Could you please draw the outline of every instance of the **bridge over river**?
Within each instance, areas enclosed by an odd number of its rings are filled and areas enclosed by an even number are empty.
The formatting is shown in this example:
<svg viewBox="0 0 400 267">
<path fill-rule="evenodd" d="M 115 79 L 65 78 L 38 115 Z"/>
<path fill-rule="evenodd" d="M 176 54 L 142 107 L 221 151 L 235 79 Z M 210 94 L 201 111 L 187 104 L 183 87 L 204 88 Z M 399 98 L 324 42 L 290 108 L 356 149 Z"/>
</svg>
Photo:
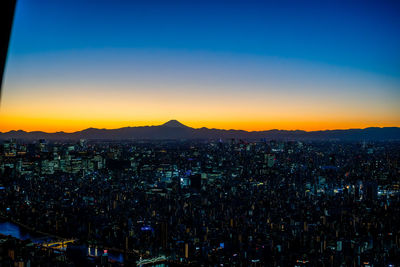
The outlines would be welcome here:
<svg viewBox="0 0 400 267">
<path fill-rule="evenodd" d="M 35 231 L 24 225 L 17 222 L 11 222 L 0 217 L 0 234 L 7 236 L 12 236 L 18 239 L 25 240 L 31 240 L 32 242 L 41 246 L 64 251 L 66 250 L 68 244 L 73 244 L 78 239 L 66 239 L 56 236 L 48 234 L 41 232 Z M 109 251 L 108 254 L 109 259 L 113 261 L 123 263 L 124 261 L 124 257 L 122 252 L 113 251 Z M 89 246 L 86 246 L 86 250 L 88 251 L 88 256 L 94 256 L 94 253 L 91 253 L 91 251 L 98 250 Z"/>
</svg>

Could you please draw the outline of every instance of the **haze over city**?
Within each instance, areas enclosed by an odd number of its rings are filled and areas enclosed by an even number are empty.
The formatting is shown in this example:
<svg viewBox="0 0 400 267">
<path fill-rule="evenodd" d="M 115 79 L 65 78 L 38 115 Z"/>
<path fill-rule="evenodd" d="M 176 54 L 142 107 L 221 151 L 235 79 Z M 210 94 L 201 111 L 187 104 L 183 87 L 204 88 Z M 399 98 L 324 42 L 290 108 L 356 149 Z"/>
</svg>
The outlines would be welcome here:
<svg viewBox="0 0 400 267">
<path fill-rule="evenodd" d="M 159 125 L 174 117 L 190 127 L 254 130 L 283 129 L 319 130 L 393 126 L 400 126 L 400 38 L 398 31 L 400 26 L 399 5 L 397 1 L 331 2 L 327 3 L 319 1 L 266 3 L 237 1 L 229 2 L 200 1 L 196 2 L 173 1 L 167 4 L 160 1 L 141 2 L 129 1 L 51 1 L 19 0 L 17 4 L 7 62 L 0 114 L 0 131 L 21 130 L 64 131 L 71 132 L 92 127 L 112 129 L 129 126 Z"/>
</svg>

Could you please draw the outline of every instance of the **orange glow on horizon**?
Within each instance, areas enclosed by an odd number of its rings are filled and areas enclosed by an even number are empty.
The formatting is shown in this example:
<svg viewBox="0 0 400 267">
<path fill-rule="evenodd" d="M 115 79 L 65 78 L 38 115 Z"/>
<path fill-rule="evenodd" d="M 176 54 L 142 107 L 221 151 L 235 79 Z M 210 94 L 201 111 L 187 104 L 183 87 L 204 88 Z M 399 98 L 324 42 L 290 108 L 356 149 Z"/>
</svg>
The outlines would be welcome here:
<svg viewBox="0 0 400 267">
<path fill-rule="evenodd" d="M 345 92 L 328 94 L 318 94 L 314 91 L 305 91 L 290 95 L 281 88 L 272 88 L 273 94 L 267 90 L 249 93 L 245 90 L 228 91 L 211 87 L 190 88 L 190 85 L 179 87 L 159 89 L 149 85 L 123 90 L 109 90 L 91 85 L 80 88 L 73 85 L 65 84 L 42 87 L 21 93 L 21 87 L 14 85 L 3 91 L 0 113 L 0 132 L 15 130 L 54 132 L 60 131 L 71 132 L 83 130 L 91 127 L 111 129 L 126 127 L 160 125 L 174 118 L 189 127 L 198 128 L 205 127 L 209 128 L 257 131 L 274 129 L 291 130 L 304 130 L 308 131 L 376 127 L 400 127 L 400 107 L 395 98 L 380 94 L 373 97 L 366 97 Z M 356 96 L 361 101 L 353 101 Z M 376 101 L 380 96 L 383 101 Z"/>
<path fill-rule="evenodd" d="M 190 127 L 197 128 L 205 127 L 209 128 L 257 131 L 274 129 L 293 130 L 323 130 L 376 127 L 389 127 L 400 126 L 399 108 L 393 104 L 383 107 L 379 104 L 368 102 L 357 105 L 350 100 L 324 103 L 319 100 L 308 97 L 298 97 L 294 98 L 276 97 L 272 100 L 262 95 L 249 98 L 244 95 L 227 95 L 210 97 L 206 95 L 178 95 L 148 94 L 123 96 L 119 95 L 107 95 L 100 92 L 96 94 L 67 94 L 56 97 L 50 94 L 38 97 L 34 95 L 28 95 L 16 97 L 4 95 L 0 111 L 0 131 L 20 130 L 54 132 L 58 131 L 73 132 L 85 129 L 90 127 L 112 129 L 126 127 L 160 125 L 171 119 L 175 119 Z"/>
<path fill-rule="evenodd" d="M 153 126 L 160 125 L 168 121 L 168 119 L 164 120 L 135 121 L 115 120 L 64 119 L 48 118 L 30 118 L 26 117 L 0 116 L 1 124 L 0 131 L 5 132 L 14 130 L 54 132 L 62 131 L 67 132 L 73 132 L 83 130 L 92 127 L 102 129 L 115 129 L 125 127 L 148 126 Z M 329 121 L 325 122 L 321 121 L 264 121 L 219 121 L 215 120 L 211 121 L 203 121 L 179 120 L 179 118 L 170 118 L 176 119 L 185 125 L 194 128 L 200 128 L 202 127 L 229 130 L 233 129 L 236 130 L 259 131 L 275 129 L 284 130 L 302 130 L 309 131 L 342 129 L 376 127 L 400 127 L 400 122 L 392 122 L 374 123 L 343 121 L 345 122 L 335 121 Z"/>
</svg>

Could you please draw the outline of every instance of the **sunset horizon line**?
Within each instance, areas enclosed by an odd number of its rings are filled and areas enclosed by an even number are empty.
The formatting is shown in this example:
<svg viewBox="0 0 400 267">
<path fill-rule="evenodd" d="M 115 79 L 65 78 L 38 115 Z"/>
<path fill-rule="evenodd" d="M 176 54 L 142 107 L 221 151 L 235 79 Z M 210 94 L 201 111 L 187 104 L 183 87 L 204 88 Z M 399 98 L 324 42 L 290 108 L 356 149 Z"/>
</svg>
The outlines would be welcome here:
<svg viewBox="0 0 400 267">
<path fill-rule="evenodd" d="M 253 130 L 249 129 L 233 128 L 228 128 L 218 127 L 220 128 L 203 126 L 197 127 L 188 126 L 187 124 L 175 119 L 172 119 L 160 124 L 153 124 L 149 123 L 148 125 L 139 125 L 116 127 L 95 127 L 91 126 L 82 128 L 78 130 L 30 130 L 22 129 L 14 130 L 16 129 L 10 130 L 1 130 L 0 133 L 17 132 L 23 131 L 28 133 L 35 132 L 42 132 L 51 134 L 58 133 L 74 133 L 84 131 L 89 129 L 108 130 L 116 130 L 126 128 L 152 127 L 162 126 L 170 122 L 176 122 L 182 125 L 192 129 L 200 129 L 204 128 L 209 129 L 213 129 L 231 131 L 259 132 L 268 131 L 297 131 L 312 132 L 325 131 L 348 130 L 362 130 L 370 128 L 400 128 L 400 125 L 386 126 L 381 126 L 377 125 L 358 127 L 357 126 L 345 128 L 331 128 L 309 129 L 305 129 L 295 128 L 291 129 L 287 128 L 274 128 L 274 127 L 267 129 Z"/>
</svg>

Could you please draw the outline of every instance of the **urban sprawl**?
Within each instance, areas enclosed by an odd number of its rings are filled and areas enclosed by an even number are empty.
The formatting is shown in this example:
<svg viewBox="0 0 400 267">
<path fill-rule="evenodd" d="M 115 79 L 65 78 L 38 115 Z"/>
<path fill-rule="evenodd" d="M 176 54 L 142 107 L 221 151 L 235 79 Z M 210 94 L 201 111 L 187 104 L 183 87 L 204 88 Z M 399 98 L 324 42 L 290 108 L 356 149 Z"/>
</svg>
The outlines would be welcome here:
<svg viewBox="0 0 400 267">
<path fill-rule="evenodd" d="M 70 142 L 5 140 L 0 145 L 0 266 L 232 266 L 400 266 L 400 143 L 396 142 L 284 141 L 262 140 L 255 142 L 236 140 L 127 141 L 113 142 L 83 140 Z M 4 233 L 4 227 L 11 225 L 29 233 L 33 238 L 23 238 Z"/>
</svg>

